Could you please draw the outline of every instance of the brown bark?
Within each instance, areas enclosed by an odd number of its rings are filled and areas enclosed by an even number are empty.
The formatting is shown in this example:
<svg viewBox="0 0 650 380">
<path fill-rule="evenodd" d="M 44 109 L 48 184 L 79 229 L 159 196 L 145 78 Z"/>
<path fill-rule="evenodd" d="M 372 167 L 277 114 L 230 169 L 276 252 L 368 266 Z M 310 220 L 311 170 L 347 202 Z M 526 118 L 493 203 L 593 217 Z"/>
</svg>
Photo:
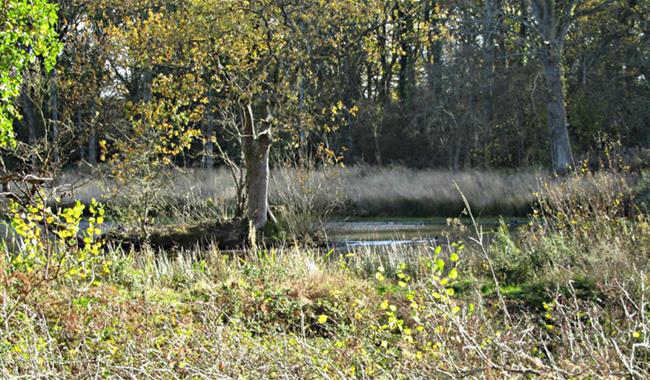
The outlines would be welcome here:
<svg viewBox="0 0 650 380">
<path fill-rule="evenodd" d="M 246 188 L 248 197 L 247 208 L 247 217 L 254 229 L 259 230 L 265 227 L 269 219 L 268 190 L 270 174 L 269 165 L 269 156 L 271 140 L 270 130 L 270 126 L 266 126 L 262 131 L 257 132 L 255 127 L 254 118 L 251 105 L 242 106 L 243 132 L 243 140 L 242 138 L 246 175 Z"/>
</svg>

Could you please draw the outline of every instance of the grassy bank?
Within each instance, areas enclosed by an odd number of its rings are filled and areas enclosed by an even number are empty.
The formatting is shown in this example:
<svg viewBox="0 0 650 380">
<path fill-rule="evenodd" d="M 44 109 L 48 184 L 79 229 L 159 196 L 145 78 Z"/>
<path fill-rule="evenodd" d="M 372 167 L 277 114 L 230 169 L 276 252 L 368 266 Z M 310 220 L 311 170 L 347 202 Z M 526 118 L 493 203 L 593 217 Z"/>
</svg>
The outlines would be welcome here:
<svg viewBox="0 0 650 380">
<path fill-rule="evenodd" d="M 457 378 L 463 376 L 485 378 L 503 377 L 644 376 L 647 370 L 648 321 L 646 300 L 638 288 L 646 282 L 642 270 L 602 281 L 594 277 L 588 287 L 571 281 L 547 283 L 531 282 L 517 286 L 503 285 L 496 293 L 489 277 L 472 275 L 470 262 L 480 256 L 480 248 L 453 246 L 436 253 L 435 247 L 413 251 L 396 250 L 373 256 L 359 252 L 353 256 L 325 259 L 321 253 L 304 250 L 264 251 L 234 259 L 215 252 L 180 252 L 170 258 L 145 251 L 130 254 L 112 253 L 110 272 L 84 282 L 61 281 L 36 291 L 9 319 L 5 319 L 0 339 L 0 373 L 4 376 L 88 378 L 94 377 L 175 378 L 289 378 L 418 377 Z M 5 309 L 16 301 L 12 293 L 4 299 Z M 495 263 L 498 277 L 504 268 Z"/>
<path fill-rule="evenodd" d="M 484 218 L 504 215 L 508 220 L 515 216 L 527 216 L 535 202 L 534 192 L 538 191 L 547 178 L 543 174 L 526 171 L 515 173 L 468 171 L 458 172 L 407 169 L 400 167 L 380 168 L 359 166 L 348 168 L 330 167 L 316 170 L 307 168 L 275 168 L 272 173 L 270 188 L 270 205 L 280 224 L 280 234 L 275 238 L 309 240 L 322 234 L 325 223 L 333 218 L 411 218 L 458 217 L 465 208 L 459 188 L 471 201 L 476 214 Z M 73 184 L 71 188 L 64 187 L 63 204 L 78 199 L 87 204 L 93 198 L 106 202 L 109 218 L 127 228 L 129 234 L 144 236 L 151 233 L 156 225 L 165 224 L 193 226 L 209 223 L 227 223 L 236 214 L 237 198 L 236 186 L 230 173 L 224 169 L 211 170 L 194 169 L 160 173 L 153 179 L 119 185 L 108 179 L 85 177 L 73 171 L 63 173 L 57 182 Z"/>
<path fill-rule="evenodd" d="M 270 207 L 280 221 L 281 236 L 288 238 L 307 239 L 322 230 L 325 222 L 332 219 L 353 218 L 453 218 L 461 216 L 465 207 L 463 196 L 468 199 L 475 215 L 483 220 L 500 218 L 526 217 L 544 200 L 540 195 L 570 200 L 571 192 L 578 191 L 594 194 L 601 192 L 610 193 L 616 190 L 612 174 L 604 171 L 586 176 L 577 175 L 564 178 L 557 178 L 535 171 L 503 172 L 416 170 L 399 167 L 380 168 L 357 166 L 349 168 L 331 167 L 317 170 L 306 168 L 277 168 L 273 171 L 270 186 Z M 73 172 L 64 173 L 59 182 L 77 184 L 62 200 L 80 199 L 86 203 L 95 198 L 105 201 L 110 218 L 143 234 L 149 226 L 162 224 L 189 225 L 229 221 L 235 214 L 237 195 L 235 182 L 225 169 L 213 170 L 193 169 L 162 173 L 152 180 L 119 185 L 107 180 L 95 179 L 87 180 Z M 646 181 L 635 181 L 647 189 Z"/>
<path fill-rule="evenodd" d="M 108 247 L 98 250 L 40 247 L 32 251 L 37 259 L 60 253 L 66 257 L 60 277 L 37 282 L 48 269 L 38 262 L 6 252 L 1 262 L 3 291 L 0 312 L 0 377 L 92 378 L 432 378 L 643 378 L 650 375 L 650 328 L 647 283 L 650 230 L 647 213 L 626 210 L 629 190 L 618 175 L 587 179 L 597 187 L 583 186 L 584 176 L 565 182 L 562 188 L 542 188 L 544 200 L 528 224 L 510 232 L 505 226 L 488 242 L 472 225 L 456 225 L 457 229 L 468 229 L 473 238 L 420 247 L 394 247 L 378 251 L 366 249 L 343 255 L 304 248 L 261 249 L 232 256 L 216 249 L 156 252 L 146 248 L 128 253 Z"/>
<path fill-rule="evenodd" d="M 469 171 L 455 172 L 440 170 L 417 170 L 400 167 L 379 168 L 363 166 L 346 168 L 330 168 L 315 170 L 291 168 L 278 168 L 273 171 L 270 192 L 271 203 L 280 209 L 290 203 L 300 202 L 302 207 L 310 207 L 317 211 L 331 207 L 336 214 L 348 216 L 385 216 L 408 217 L 458 216 L 465 208 L 456 184 L 471 201 L 477 213 L 488 216 L 506 215 L 517 216 L 527 215 L 534 201 L 533 191 L 538 191 L 544 176 L 531 170 L 511 173 L 492 171 Z M 208 200 L 227 214 L 232 207 L 236 196 L 235 186 L 229 172 L 224 169 L 192 169 L 168 174 L 151 185 L 159 202 L 192 205 Z M 116 186 L 101 180 L 84 181 L 77 173 L 67 172 L 59 180 L 63 183 L 79 183 L 73 195 L 81 200 L 100 199 L 113 200 L 117 194 L 107 190 Z M 122 189 L 123 193 L 131 195 L 150 190 L 137 183 L 133 188 Z"/>
</svg>

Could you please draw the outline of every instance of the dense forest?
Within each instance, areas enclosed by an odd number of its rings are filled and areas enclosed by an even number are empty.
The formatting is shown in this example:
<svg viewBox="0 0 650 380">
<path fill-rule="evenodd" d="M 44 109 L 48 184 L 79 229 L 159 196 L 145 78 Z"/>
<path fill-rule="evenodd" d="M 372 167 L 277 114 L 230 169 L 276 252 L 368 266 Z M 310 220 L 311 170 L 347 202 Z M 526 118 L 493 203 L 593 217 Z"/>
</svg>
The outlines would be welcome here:
<svg viewBox="0 0 650 380">
<path fill-rule="evenodd" d="M 0 11 L 0 378 L 304 379 L 519 378 L 648 378 L 650 374 L 650 276 L 650 1 L 641 0 L 3 0 Z"/>
<path fill-rule="evenodd" d="M 102 158 L 154 151 L 166 153 L 177 165 L 210 167 L 223 164 L 225 155 L 239 162 L 245 115 L 240 109 L 250 107 L 252 122 L 273 129 L 271 157 L 297 159 L 329 152 L 347 163 L 389 164 L 450 169 L 548 166 L 554 161 L 556 171 L 614 139 L 630 150 L 650 147 L 648 2 L 642 1 L 553 1 L 549 0 L 423 1 L 404 0 L 330 1 L 151 1 L 59 1 L 55 32 L 62 46 L 55 67 L 48 72 L 39 57 L 25 73 L 19 101 L 22 119 L 14 123 L 18 140 L 32 146 L 39 145 L 38 157 L 49 151 L 51 164 L 68 165 L 83 160 L 93 164 Z"/>
</svg>

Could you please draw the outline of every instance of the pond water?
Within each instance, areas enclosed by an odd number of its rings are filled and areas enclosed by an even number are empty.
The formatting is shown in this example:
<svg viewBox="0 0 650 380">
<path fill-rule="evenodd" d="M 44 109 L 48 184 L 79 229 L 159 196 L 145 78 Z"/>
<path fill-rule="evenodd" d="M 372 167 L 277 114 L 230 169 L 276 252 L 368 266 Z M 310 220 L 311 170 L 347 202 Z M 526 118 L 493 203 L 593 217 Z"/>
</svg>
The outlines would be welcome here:
<svg viewBox="0 0 650 380">
<path fill-rule="evenodd" d="M 326 224 L 325 228 L 330 245 L 338 249 L 351 249 L 363 247 L 385 247 L 399 245 L 410 245 L 427 244 L 438 242 L 443 238 L 446 242 L 446 237 L 454 231 L 445 218 L 413 219 L 398 219 L 356 219 L 332 221 Z M 482 227 L 484 232 L 488 233 L 498 227 L 500 218 L 477 218 L 477 223 Z M 507 224 L 514 226 L 525 223 L 525 219 L 502 217 Z M 474 229 L 470 220 L 462 220 L 463 224 L 468 227 L 465 235 L 473 233 Z"/>
<path fill-rule="evenodd" d="M 462 219 L 461 222 L 466 228 L 462 231 L 449 225 L 446 218 L 428 218 L 424 219 L 404 218 L 350 218 L 329 221 L 325 226 L 327 245 L 340 253 L 365 248 L 380 250 L 397 246 L 412 246 L 438 244 L 445 244 L 449 241 L 456 241 L 462 238 L 475 235 L 474 228 L 469 218 Z M 526 219 L 514 218 L 483 217 L 476 220 L 487 236 L 498 227 L 501 219 L 511 227 L 526 223 Z M 103 233 L 120 228 L 120 224 L 113 221 L 106 221 L 102 227 Z M 84 218 L 79 225 L 80 231 L 84 231 L 88 226 L 88 222 Z"/>
</svg>

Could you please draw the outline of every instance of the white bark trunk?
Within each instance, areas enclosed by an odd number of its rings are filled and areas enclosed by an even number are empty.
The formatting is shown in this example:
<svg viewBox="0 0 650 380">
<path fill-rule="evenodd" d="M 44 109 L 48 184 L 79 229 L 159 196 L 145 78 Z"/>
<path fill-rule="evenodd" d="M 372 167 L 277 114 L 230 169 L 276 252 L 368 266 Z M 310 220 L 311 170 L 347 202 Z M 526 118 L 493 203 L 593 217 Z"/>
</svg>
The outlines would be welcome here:
<svg viewBox="0 0 650 380">
<path fill-rule="evenodd" d="M 542 53 L 541 60 L 545 80 L 546 96 L 547 122 L 550 134 L 550 140 L 553 172 L 564 174 L 573 163 L 570 142 L 568 132 L 568 123 L 563 85 L 562 56 L 565 39 L 572 21 L 572 13 L 575 3 L 557 3 L 551 0 L 532 0 L 531 5 L 538 32 L 542 40 L 540 45 Z M 558 5 L 565 5 L 559 8 Z"/>
<path fill-rule="evenodd" d="M 547 120 L 550 136 L 551 153 L 553 170 L 558 173 L 565 173 L 573 163 L 572 155 L 568 130 L 568 123 L 562 78 L 562 71 L 560 55 L 549 51 L 542 59 L 546 88 L 546 98 Z"/>
</svg>

